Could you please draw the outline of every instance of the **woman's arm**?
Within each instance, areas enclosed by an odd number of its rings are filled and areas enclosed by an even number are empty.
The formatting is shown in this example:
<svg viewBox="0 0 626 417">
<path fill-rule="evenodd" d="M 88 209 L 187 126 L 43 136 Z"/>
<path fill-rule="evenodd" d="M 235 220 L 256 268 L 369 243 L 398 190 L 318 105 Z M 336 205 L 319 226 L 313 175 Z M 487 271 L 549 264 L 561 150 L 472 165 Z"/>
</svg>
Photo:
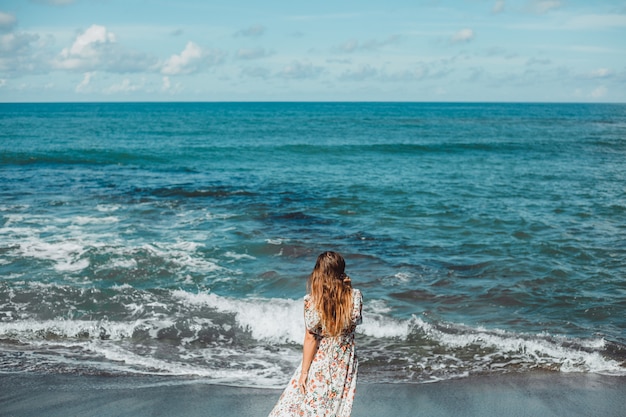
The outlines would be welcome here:
<svg viewBox="0 0 626 417">
<path fill-rule="evenodd" d="M 309 368 L 311 363 L 318 348 L 319 341 L 315 334 L 305 330 L 305 336 L 303 344 L 303 353 L 302 368 L 300 377 L 299 382 L 299 388 L 302 393 L 304 393 L 306 389 L 306 383 L 308 376 Z"/>
</svg>

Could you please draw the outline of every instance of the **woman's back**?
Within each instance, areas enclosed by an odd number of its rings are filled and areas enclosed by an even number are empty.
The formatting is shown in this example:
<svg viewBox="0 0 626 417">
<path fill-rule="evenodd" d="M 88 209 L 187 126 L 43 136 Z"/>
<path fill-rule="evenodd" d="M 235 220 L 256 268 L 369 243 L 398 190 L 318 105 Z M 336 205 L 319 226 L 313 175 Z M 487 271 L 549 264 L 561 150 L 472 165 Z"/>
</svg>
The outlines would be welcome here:
<svg viewBox="0 0 626 417">
<path fill-rule="evenodd" d="M 319 256 L 309 282 L 309 292 L 304 298 L 305 340 L 303 346 L 303 360 L 278 402 L 270 414 L 270 417 L 306 416 L 311 417 L 349 417 L 356 389 L 358 362 L 355 345 L 355 328 L 362 320 L 362 295 L 360 291 L 352 288 L 350 279 L 344 272 L 345 264 L 343 258 L 335 252 L 325 252 Z"/>
<path fill-rule="evenodd" d="M 317 335 L 321 340 L 326 339 L 330 341 L 339 341 L 340 343 L 353 342 L 354 338 L 354 333 L 356 326 L 362 322 L 361 309 L 362 311 L 362 295 L 359 289 L 352 289 L 352 304 L 349 325 L 343 329 L 340 335 L 336 337 L 329 337 L 321 321 L 319 312 L 315 309 L 315 304 L 310 294 L 307 294 L 304 299 L 304 308 L 305 326 L 308 331 Z"/>
</svg>

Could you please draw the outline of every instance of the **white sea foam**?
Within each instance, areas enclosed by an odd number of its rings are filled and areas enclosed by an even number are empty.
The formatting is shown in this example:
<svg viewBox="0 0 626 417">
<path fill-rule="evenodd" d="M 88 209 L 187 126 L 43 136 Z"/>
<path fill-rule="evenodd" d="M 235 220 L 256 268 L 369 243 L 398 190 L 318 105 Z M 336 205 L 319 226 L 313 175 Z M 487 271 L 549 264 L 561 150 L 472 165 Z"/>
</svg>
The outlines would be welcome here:
<svg viewBox="0 0 626 417">
<path fill-rule="evenodd" d="M 377 338 L 398 338 L 403 340 L 407 337 L 411 330 L 410 321 L 394 319 L 384 315 L 375 313 L 368 314 L 366 309 L 363 314 L 364 314 L 363 324 L 357 328 L 357 332 L 369 336 Z"/>
<path fill-rule="evenodd" d="M 0 204 L 0 212 L 8 211 L 23 210 L 27 209 L 31 206 L 25 204 L 17 205 L 8 205 Z"/>
<path fill-rule="evenodd" d="M 114 216 L 102 217 L 78 216 L 72 219 L 72 222 L 78 225 L 83 225 L 104 224 L 108 224 L 115 223 L 119 222 L 119 218 Z"/>
<path fill-rule="evenodd" d="M 56 319 L 58 320 L 24 320 L 9 322 L 0 322 L 0 337 L 13 338 L 23 341 L 37 342 L 49 337 L 58 338 L 76 339 L 87 338 L 100 338 L 105 337 L 111 340 L 121 340 L 131 337 L 134 331 L 139 328 L 146 326 L 146 320 L 138 320 L 130 322 L 120 322 Z"/>
<path fill-rule="evenodd" d="M 394 276 L 399 282 L 406 283 L 411 281 L 411 280 L 414 276 L 412 273 L 408 272 L 399 272 L 394 275 Z"/>
<path fill-rule="evenodd" d="M 224 220 L 232 218 L 237 216 L 237 214 L 231 213 L 213 213 L 207 210 L 203 210 L 203 215 L 198 218 L 200 220 L 205 221 L 220 220 Z"/>
<path fill-rule="evenodd" d="M 364 305 L 363 316 L 363 324 L 357 327 L 358 333 L 377 338 L 398 338 L 404 340 L 410 333 L 412 326 L 410 320 L 402 320 L 394 318 L 388 315 L 391 310 L 385 301 L 381 300 L 370 300 Z"/>
<path fill-rule="evenodd" d="M 296 300 L 275 298 L 271 299 L 258 298 L 238 299 L 224 297 L 211 293 L 191 293 L 181 290 L 175 290 L 172 295 L 188 304 L 208 306 L 222 312 L 226 312 L 235 314 L 237 322 L 244 328 L 250 331 L 253 337 L 260 341 L 279 343 L 301 343 L 304 334 L 303 313 L 303 302 L 301 298 Z M 397 320 L 377 312 L 372 312 L 366 307 L 363 313 L 364 317 L 363 324 L 356 328 L 358 333 L 378 338 L 395 338 L 406 339 L 411 330 L 411 322 L 407 320 Z"/>
<path fill-rule="evenodd" d="M 119 284 L 115 284 L 111 287 L 118 290 L 134 289 L 133 288 L 130 284 L 126 283 L 120 285 Z"/>
<path fill-rule="evenodd" d="M 256 259 L 255 257 L 247 254 L 243 254 L 237 253 L 230 251 L 227 252 L 223 254 L 225 255 L 223 256 L 237 260 L 246 259 L 252 260 Z"/>
<path fill-rule="evenodd" d="M 0 323 L 0 338 L 14 339 L 59 356 L 59 347 L 67 347 L 70 358 L 53 360 L 77 360 L 72 366 L 83 366 L 94 356 L 93 366 L 127 372 L 175 375 L 197 375 L 217 383 L 248 384 L 252 386 L 275 386 L 284 384 L 300 358 L 299 348 L 274 346 L 284 343 L 300 346 L 304 331 L 301 299 L 235 299 L 210 293 L 192 293 L 181 290 L 172 290 L 171 297 L 184 305 L 215 309 L 220 312 L 233 314 L 241 327 L 247 329 L 253 338 L 260 342 L 256 347 L 245 347 L 223 342 L 199 348 L 196 343 L 202 330 L 214 328 L 229 332 L 229 325 L 214 323 L 213 319 L 190 316 L 185 320 L 189 335 L 180 338 L 176 355 L 160 353 L 162 330 L 180 332 L 180 314 L 189 315 L 183 310 L 173 316 L 149 313 L 148 307 L 168 309 L 168 305 L 157 302 L 138 302 L 125 304 L 127 311 L 140 319 L 123 322 L 57 319 L 44 321 L 28 320 Z M 521 366 L 529 368 L 545 366 L 552 369 L 554 364 L 563 372 L 589 372 L 624 375 L 624 369 L 616 362 L 602 357 L 599 353 L 564 347 L 564 342 L 571 344 L 572 340 L 555 338 L 547 335 L 521 335 L 501 330 L 468 327 L 450 323 L 438 327 L 419 318 L 404 320 L 395 319 L 377 312 L 364 310 L 364 324 L 358 328 L 359 333 L 378 339 L 376 346 L 384 339 L 399 339 L 390 343 L 408 344 L 394 354 L 405 355 L 411 350 L 407 337 L 411 332 L 420 331 L 434 344 L 421 347 L 429 354 L 395 357 L 392 349 L 385 354 L 409 364 L 402 377 L 425 382 L 461 377 L 486 370 L 500 371 Z M 136 334 L 149 336 L 152 341 L 145 348 L 130 339 Z M 461 357 L 474 350 L 478 352 L 469 362 Z M 595 340 L 584 345 L 602 348 L 602 341 Z M 114 288 L 121 291 L 131 287 L 123 284 Z M 367 337 L 363 347 L 367 358 Z M 265 348 L 268 343 L 275 347 L 269 351 Z"/>
<path fill-rule="evenodd" d="M 199 273 L 208 273 L 226 270 L 219 266 L 216 260 L 206 258 L 199 250 L 206 246 L 201 242 L 180 239 L 174 242 L 162 242 L 140 243 L 136 246 L 129 245 L 128 241 L 118 236 L 116 232 L 104 233 L 95 227 L 120 222 L 119 218 L 115 216 L 100 217 L 92 216 L 78 216 L 70 218 L 52 218 L 37 216 L 26 216 L 19 214 L 6 214 L 4 219 L 8 219 L 0 229 L 0 236 L 11 250 L 11 256 L 30 258 L 52 262 L 52 268 L 58 273 L 77 273 L 91 266 L 91 258 L 88 252 L 96 248 L 101 255 L 112 255 L 113 259 L 107 267 L 111 268 L 135 268 L 138 262 L 133 258 L 139 248 L 145 250 L 163 259 L 183 270 L 193 271 Z"/>
<path fill-rule="evenodd" d="M 81 257 L 87 250 L 84 242 L 76 240 L 65 240 L 53 242 L 49 242 L 34 236 L 29 236 L 17 241 L 18 246 L 17 250 L 21 256 L 50 261 L 55 262 L 54 269 L 60 272 L 77 272 L 84 269 L 89 266 L 89 259 L 81 259 Z"/>
<path fill-rule="evenodd" d="M 279 364 L 286 362 L 295 364 L 300 358 L 299 352 L 279 350 L 277 358 L 261 346 L 242 350 L 226 344 L 207 347 L 186 349 L 187 342 L 195 341 L 193 337 L 181 341 L 178 355 L 163 355 L 159 345 L 146 346 L 125 342 L 135 331 L 148 329 L 151 337 L 155 339 L 161 329 L 175 327 L 175 321 L 164 319 L 149 323 L 144 320 L 122 323 L 94 321 L 50 320 L 41 322 L 30 320 L 8 323 L 0 323 L 0 338 L 10 338 L 28 344 L 29 348 L 20 354 L 20 362 L 23 369 L 28 369 L 30 363 L 39 370 L 44 363 L 47 368 L 54 368 L 56 364 L 62 367 L 82 369 L 89 368 L 108 371 L 157 375 L 200 376 L 213 383 L 263 387 L 284 385 L 286 375 Z M 189 327 L 196 332 L 213 325 L 209 319 L 199 319 Z"/>
<path fill-rule="evenodd" d="M 106 246 L 101 241 L 106 238 L 101 235 L 92 236 L 84 232 L 80 226 L 66 227 L 60 227 L 54 223 L 62 223 L 64 219 L 53 219 L 45 217 L 29 216 L 21 218 L 14 218 L 15 224 L 10 227 L 4 227 L 0 229 L 0 234 L 10 247 L 12 256 L 30 258 L 52 262 L 54 271 L 63 273 L 68 272 L 72 273 L 82 271 L 90 265 L 90 261 L 85 253 L 91 248 L 98 248 Z"/>
<path fill-rule="evenodd" d="M 3 216 L 6 221 L 5 222 L 3 229 L 4 229 L 8 230 L 9 226 L 11 226 L 14 224 L 22 222 L 24 220 L 24 216 L 19 214 L 8 214 Z"/>
<path fill-rule="evenodd" d="M 54 267 L 56 271 L 63 272 L 78 272 L 83 270 L 89 267 L 90 263 L 88 259 L 79 259 L 81 260 L 76 260 L 58 261 Z"/>
<path fill-rule="evenodd" d="M 191 293 L 181 290 L 172 291 L 172 296 L 188 304 L 205 306 L 216 309 L 221 312 L 235 313 L 236 319 L 241 326 L 251 332 L 252 336 L 257 340 L 278 343 L 301 343 L 304 334 L 303 313 L 303 304 L 301 300 L 252 298 L 246 299 L 235 299 L 221 296 L 211 293 Z"/>
<path fill-rule="evenodd" d="M 136 268 L 138 264 L 136 260 L 131 258 L 132 259 L 115 258 L 111 260 L 110 260 L 107 266 L 109 268 L 131 269 Z"/>
<path fill-rule="evenodd" d="M 11 280 L 22 278 L 24 275 L 24 273 L 10 273 L 10 274 L 3 276 L 2 279 L 6 281 Z M 5 263 L 0 261 L 0 265 L 4 265 Z M 7 260 L 6 264 L 10 263 Z"/>
<path fill-rule="evenodd" d="M 278 378 L 283 375 L 280 367 L 274 362 L 267 360 L 267 352 L 255 350 L 247 351 L 243 359 L 241 352 L 224 347 L 205 349 L 190 357 L 185 358 L 188 362 L 163 360 L 154 356 L 135 353 L 113 344 L 90 342 L 87 346 L 89 350 L 98 353 L 113 363 L 123 363 L 126 372 L 184 376 L 200 376 L 213 383 L 255 387 L 276 387 L 281 386 L 283 382 Z M 230 366 L 223 366 L 225 361 L 231 361 Z M 280 385 L 276 383 L 280 380 Z"/>
<path fill-rule="evenodd" d="M 188 241 L 177 241 L 177 242 L 167 245 L 170 247 L 175 250 L 179 250 L 189 252 L 194 252 L 201 248 L 205 246 L 203 243 L 194 242 Z"/>
<path fill-rule="evenodd" d="M 384 314 L 388 313 L 392 310 L 391 309 L 384 300 L 376 299 L 372 300 L 369 300 L 366 304 L 366 308 L 372 313 L 380 314 Z"/>
<path fill-rule="evenodd" d="M 276 238 L 272 239 L 265 239 L 266 243 L 273 245 L 281 245 L 286 242 L 288 241 L 288 239 Z"/>
<path fill-rule="evenodd" d="M 114 204 L 110 205 L 102 204 L 98 204 L 96 207 L 96 209 L 100 212 L 113 212 L 118 210 L 122 207 L 120 205 Z"/>
<path fill-rule="evenodd" d="M 473 329 L 457 325 L 449 325 L 455 331 L 445 332 L 419 318 L 413 318 L 414 326 L 424 332 L 428 338 L 448 347 L 455 348 L 462 348 L 474 345 L 493 350 L 498 354 L 519 359 L 535 365 L 556 365 L 563 372 L 586 372 L 616 374 L 623 375 L 626 371 L 617 361 L 603 357 L 598 351 L 588 351 L 578 348 L 564 346 L 565 339 L 560 339 L 543 335 L 521 335 L 500 330 L 490 331 L 480 328 Z M 603 343 L 602 339 L 582 343 L 591 346 L 601 347 Z"/>
<path fill-rule="evenodd" d="M 141 245 L 143 249 L 153 254 L 154 256 L 166 259 L 182 268 L 190 269 L 196 272 L 201 272 L 206 273 L 218 271 L 225 271 L 225 269 L 217 264 L 215 260 L 207 259 L 200 256 L 196 256 L 195 252 L 204 245 L 196 242 L 181 241 L 174 243 L 165 242 Z"/>
</svg>

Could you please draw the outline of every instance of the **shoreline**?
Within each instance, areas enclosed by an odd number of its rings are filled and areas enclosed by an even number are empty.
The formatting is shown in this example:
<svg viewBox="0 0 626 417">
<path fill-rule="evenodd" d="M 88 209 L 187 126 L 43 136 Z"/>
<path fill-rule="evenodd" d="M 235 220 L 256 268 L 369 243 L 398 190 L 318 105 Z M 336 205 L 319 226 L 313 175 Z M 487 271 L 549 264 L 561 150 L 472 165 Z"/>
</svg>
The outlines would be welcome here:
<svg viewBox="0 0 626 417">
<path fill-rule="evenodd" d="M 383 416 L 427 416 L 431 417 L 464 416 L 498 417 L 503 416 L 585 416 L 596 415 L 604 417 L 621 416 L 626 408 L 626 377 L 591 374 L 564 374 L 527 373 L 493 376 L 481 376 L 424 384 L 408 384 L 362 383 L 358 385 L 352 416 L 356 417 Z M 0 416 L 24 417 L 39 416 L 214 416 L 229 417 L 266 416 L 279 398 L 282 389 L 248 388 L 209 384 L 200 379 L 176 379 L 152 376 L 98 376 L 31 374 L 0 374 Z"/>
</svg>

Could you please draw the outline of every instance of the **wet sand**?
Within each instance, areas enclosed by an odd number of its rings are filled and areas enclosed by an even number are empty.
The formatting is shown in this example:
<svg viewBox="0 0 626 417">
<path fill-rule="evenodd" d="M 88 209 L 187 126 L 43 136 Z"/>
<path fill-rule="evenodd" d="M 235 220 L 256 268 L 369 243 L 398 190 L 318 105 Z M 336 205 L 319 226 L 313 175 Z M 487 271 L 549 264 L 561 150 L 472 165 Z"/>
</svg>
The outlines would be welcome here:
<svg viewBox="0 0 626 417">
<path fill-rule="evenodd" d="M 451 416 L 509 417 L 520 416 L 599 416 L 606 417 L 626 415 L 626 378 L 581 374 L 528 374 L 520 375 L 479 377 L 429 384 L 359 384 L 353 410 L 353 417 L 379 416 L 383 417 L 424 416 L 436 417 Z M 200 380 L 182 380 L 170 378 L 142 377 L 11 374 L 0 374 L 0 416 L 64 416 L 213 416 L 228 417 L 267 416 L 282 390 L 232 387 L 209 384 Z"/>
</svg>

